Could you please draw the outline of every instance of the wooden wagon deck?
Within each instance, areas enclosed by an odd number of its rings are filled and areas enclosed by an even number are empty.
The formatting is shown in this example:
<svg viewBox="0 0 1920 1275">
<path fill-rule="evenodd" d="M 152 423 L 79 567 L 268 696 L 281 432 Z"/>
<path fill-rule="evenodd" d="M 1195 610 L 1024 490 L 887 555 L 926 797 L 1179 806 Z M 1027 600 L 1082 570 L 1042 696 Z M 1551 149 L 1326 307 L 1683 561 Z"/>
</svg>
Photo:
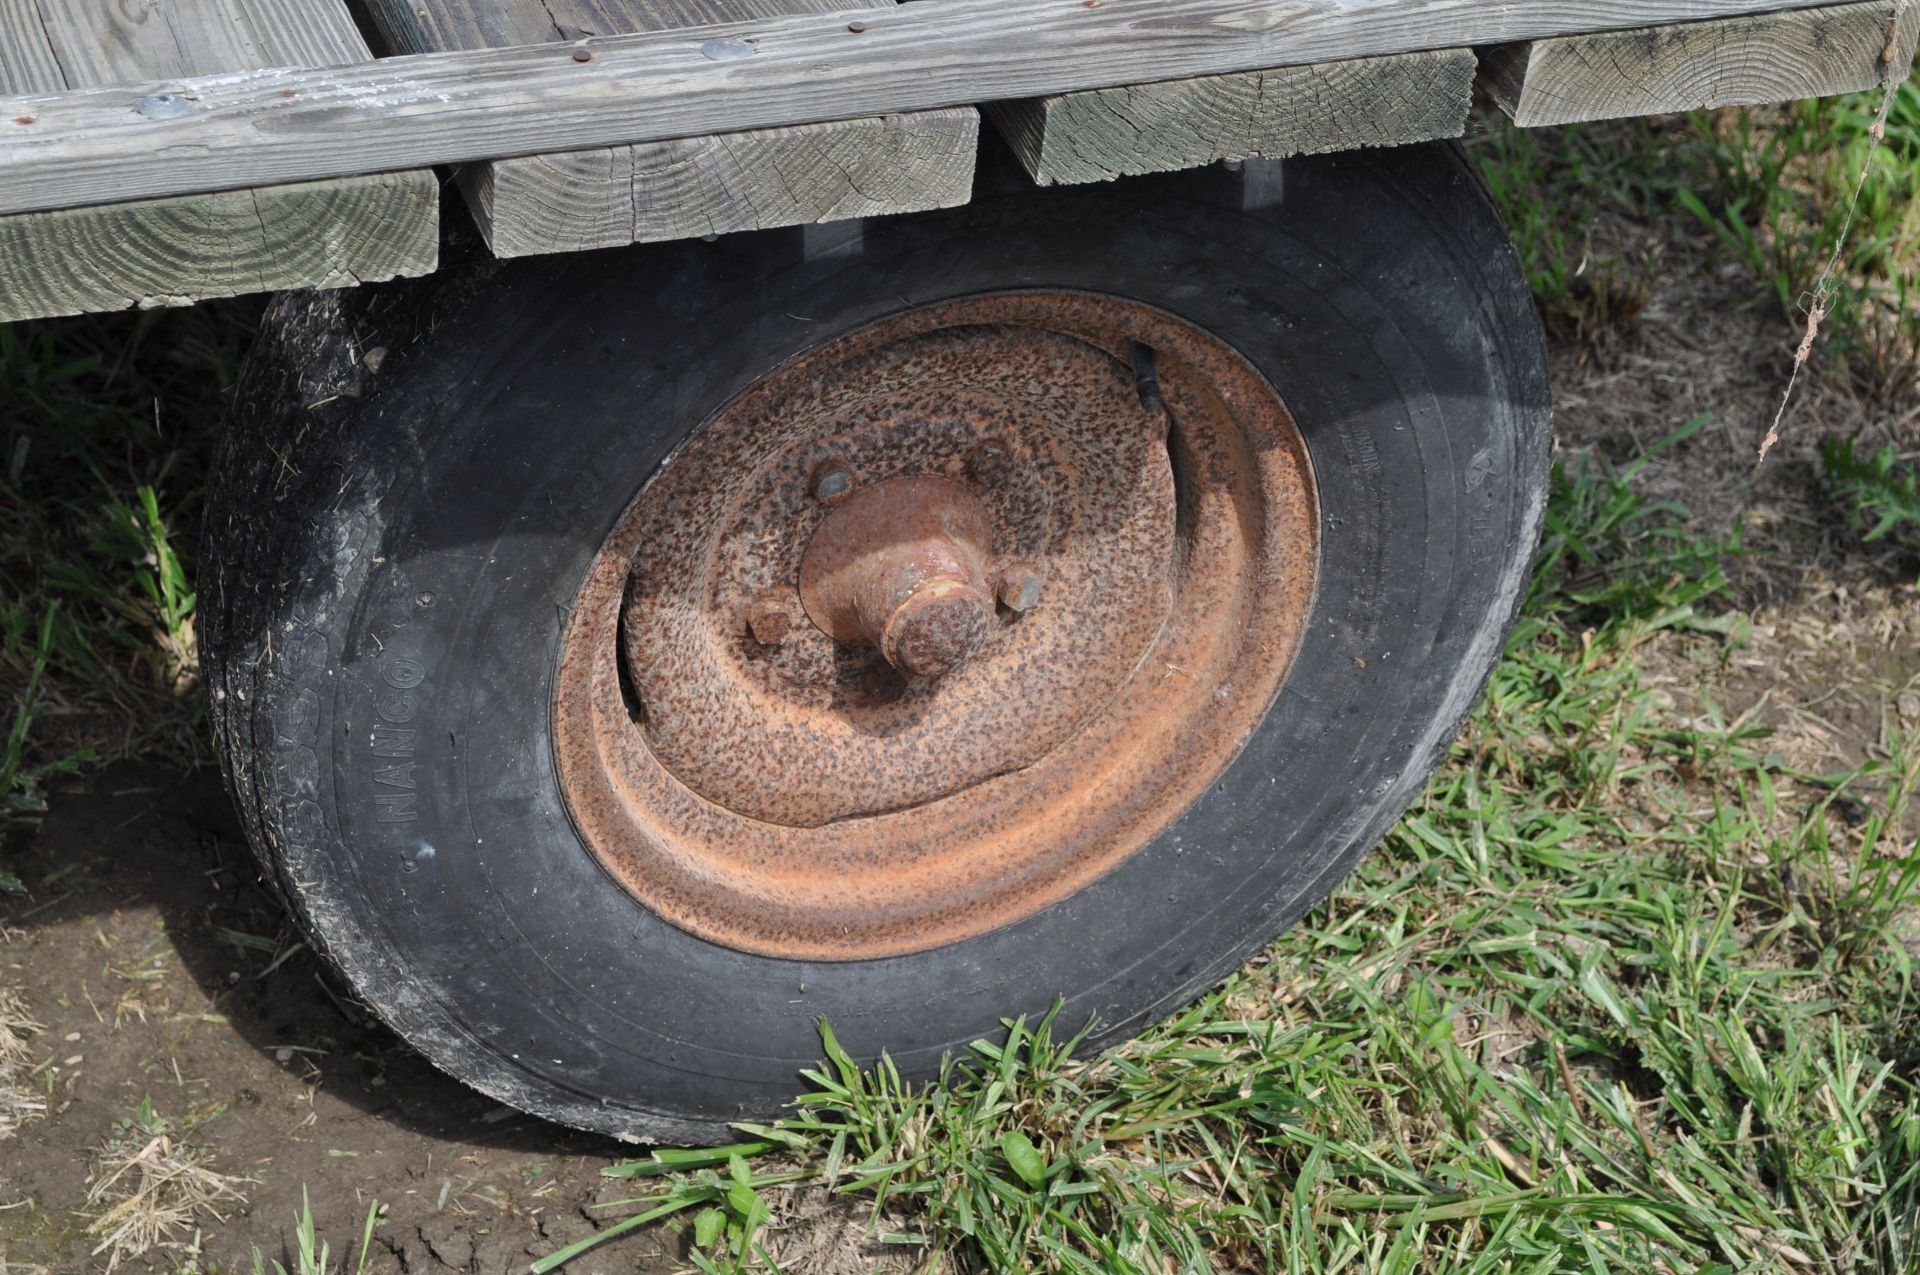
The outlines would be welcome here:
<svg viewBox="0 0 1920 1275">
<path fill-rule="evenodd" d="M 1524 126 L 1783 100 L 1869 88 L 1905 76 L 1920 32 L 1920 0 L 1502 0 L 591 0 L 369 0 L 372 49 L 340 0 L 0 0 L 0 320 L 194 300 L 272 288 L 346 285 L 432 270 L 438 238 L 439 165 L 454 165 L 458 187 L 497 254 L 522 255 L 909 211 L 966 202 L 981 116 L 1001 131 L 1037 182 L 1083 182 L 1259 155 L 1274 157 L 1459 136 L 1477 83 Z"/>
</svg>

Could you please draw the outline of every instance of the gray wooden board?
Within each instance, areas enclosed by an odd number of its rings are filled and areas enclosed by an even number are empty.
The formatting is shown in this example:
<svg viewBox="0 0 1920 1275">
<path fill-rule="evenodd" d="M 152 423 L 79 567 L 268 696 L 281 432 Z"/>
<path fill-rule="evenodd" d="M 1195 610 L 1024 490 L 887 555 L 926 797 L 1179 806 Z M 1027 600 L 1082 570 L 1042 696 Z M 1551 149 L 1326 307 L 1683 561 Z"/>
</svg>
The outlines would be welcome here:
<svg viewBox="0 0 1920 1275">
<path fill-rule="evenodd" d="M 0 217 L 0 321 L 167 304 L 276 288 L 337 286 L 431 271 L 437 263 L 438 188 L 430 171 L 400 171 Z M 0 0 L 0 94 L 52 94 L 104 84 L 246 70 L 278 63 L 333 65 L 371 57 L 340 0 Z M 21 130 L 30 111 L 15 111 L 0 122 Z"/>
<path fill-rule="evenodd" d="M 1448 49 L 1138 85 L 993 104 L 987 112 L 1035 180 L 1043 184 L 1090 182 L 1260 156 L 1272 158 L 1458 137 L 1464 132 L 1478 64 L 1471 49 Z"/>
<path fill-rule="evenodd" d="M 1896 21 L 1894 0 L 1875 1 L 1645 30 L 1554 38 L 1486 51 L 1484 80 L 1496 101 L 1522 126 L 1539 126 L 1727 106 L 1750 105 L 1863 90 L 1904 78 L 1920 34 L 1920 0 L 1907 0 Z"/>
<path fill-rule="evenodd" d="M 0 93 L 11 95 L 58 92 L 68 87 L 35 0 L 0 0 Z"/>
<path fill-rule="evenodd" d="M 156 122 L 128 109 L 148 86 L 85 89 L 56 96 L 0 98 L 0 213 L 706 135 L 1433 49 L 1500 44 L 1572 34 L 1818 6 L 1802 0 L 1174 0 L 959 0 L 838 14 L 803 14 L 742 23 L 592 39 L 590 62 L 575 62 L 566 43 L 393 57 L 363 66 L 283 69 L 191 77 L 183 86 L 193 108 L 185 117 Z M 741 40 L 753 53 L 737 60 L 712 60 L 701 49 L 712 39 Z M 7 125 L 20 114 L 36 120 L 31 128 Z"/>
<path fill-rule="evenodd" d="M 0 321 L 188 303 L 212 297 L 291 288 L 344 286 L 432 270 L 437 256 L 437 198 L 430 174 L 404 172 L 55 211 L 26 213 L 0 218 Z"/>
<path fill-rule="evenodd" d="M 336 0 L 0 0 L 0 92 L 15 94 L 248 70 L 279 65 L 327 66 L 367 61 L 372 56 L 344 4 Z"/>
<path fill-rule="evenodd" d="M 979 116 L 971 106 L 557 153 L 463 165 L 457 177 L 476 220 L 496 256 L 512 257 L 955 206 L 970 198 Z M 466 0 L 373 0 L 374 19 L 395 50 L 413 53 L 547 42 L 575 42 L 592 37 L 859 7 L 891 8 L 894 0 L 543 0 L 476 5 Z"/>
<path fill-rule="evenodd" d="M 956 206 L 970 199 L 978 134 L 978 114 L 969 107 L 760 130 L 465 165 L 459 182 L 494 254 L 505 258 Z"/>
</svg>

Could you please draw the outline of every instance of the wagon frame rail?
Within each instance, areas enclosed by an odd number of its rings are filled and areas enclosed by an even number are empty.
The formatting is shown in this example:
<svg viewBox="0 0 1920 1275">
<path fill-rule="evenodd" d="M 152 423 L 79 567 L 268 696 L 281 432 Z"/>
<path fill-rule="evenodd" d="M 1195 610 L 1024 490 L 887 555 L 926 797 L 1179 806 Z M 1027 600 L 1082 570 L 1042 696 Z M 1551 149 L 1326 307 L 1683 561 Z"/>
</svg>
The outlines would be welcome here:
<svg viewBox="0 0 1920 1275">
<path fill-rule="evenodd" d="M 41 210 L 834 120 L 1462 46 L 1481 46 L 1820 7 L 1824 0 L 1615 0 L 1605 6 L 1557 0 L 1018 0 L 925 0 L 882 13 L 864 9 L 528 46 L 397 56 L 348 66 L 267 69 L 0 99 L 0 213 Z M 164 119 L 141 114 L 140 102 L 163 92 L 186 102 L 187 112 Z"/>
<path fill-rule="evenodd" d="M 156 305 L 280 288 L 346 286 L 435 270 L 442 187 L 434 166 L 450 166 L 489 248 L 501 258 L 929 210 L 968 202 L 983 117 L 1041 185 L 1462 136 L 1477 91 L 1525 126 L 1822 96 L 1897 82 L 1920 40 L 1919 0 L 1050 0 L 356 0 L 390 56 L 375 56 L 342 0 L 150 0 L 112 7 L 85 0 L 0 0 L 0 320 Z"/>
</svg>

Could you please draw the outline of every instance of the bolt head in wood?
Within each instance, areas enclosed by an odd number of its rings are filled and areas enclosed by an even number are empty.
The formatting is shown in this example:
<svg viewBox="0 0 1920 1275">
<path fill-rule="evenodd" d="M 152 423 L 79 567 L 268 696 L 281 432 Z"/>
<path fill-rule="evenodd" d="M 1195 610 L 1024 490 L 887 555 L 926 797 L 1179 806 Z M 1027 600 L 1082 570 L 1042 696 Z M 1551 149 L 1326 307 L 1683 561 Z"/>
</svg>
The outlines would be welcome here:
<svg viewBox="0 0 1920 1275">
<path fill-rule="evenodd" d="M 146 118 L 159 120 L 181 118 L 191 113 L 191 106 L 182 96 L 169 92 L 160 92 L 140 99 L 136 106 L 137 113 Z"/>
</svg>

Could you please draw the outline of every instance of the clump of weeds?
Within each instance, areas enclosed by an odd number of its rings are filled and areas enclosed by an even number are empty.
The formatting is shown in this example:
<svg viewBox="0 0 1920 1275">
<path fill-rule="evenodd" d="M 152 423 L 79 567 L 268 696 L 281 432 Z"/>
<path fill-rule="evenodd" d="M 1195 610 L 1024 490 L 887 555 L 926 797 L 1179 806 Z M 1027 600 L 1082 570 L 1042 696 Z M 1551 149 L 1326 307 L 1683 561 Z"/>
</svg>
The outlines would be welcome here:
<svg viewBox="0 0 1920 1275">
<path fill-rule="evenodd" d="M 257 306 L 243 303 L 0 326 L 0 701 L 11 705 L 0 730 L 0 824 L 30 820 L 41 811 L 48 782 L 92 762 L 136 754 L 188 763 L 205 755 L 198 694 L 192 556 L 207 459 Z"/>
</svg>

